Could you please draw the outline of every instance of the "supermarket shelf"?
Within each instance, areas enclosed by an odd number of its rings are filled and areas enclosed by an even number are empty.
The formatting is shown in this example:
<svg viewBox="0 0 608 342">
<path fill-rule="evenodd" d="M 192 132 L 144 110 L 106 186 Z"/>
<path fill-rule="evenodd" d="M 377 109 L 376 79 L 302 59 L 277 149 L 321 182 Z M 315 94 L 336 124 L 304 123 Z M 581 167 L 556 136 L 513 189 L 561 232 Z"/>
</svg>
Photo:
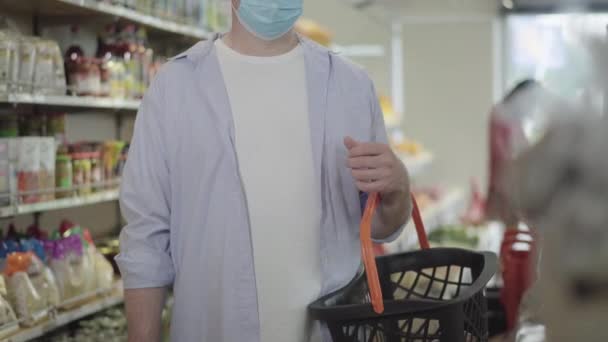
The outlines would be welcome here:
<svg viewBox="0 0 608 342">
<path fill-rule="evenodd" d="M 416 156 L 404 155 L 405 154 L 398 155 L 403 162 L 407 168 L 411 178 L 419 175 L 426 171 L 432 164 L 434 160 L 434 156 L 431 154 L 426 152 Z"/>
<path fill-rule="evenodd" d="M 197 26 L 179 23 L 175 21 L 161 18 L 121 6 L 111 4 L 106 2 L 91 0 L 28 0 L 24 1 L 4 0 L 0 0 L 0 6 L 9 10 L 34 12 L 39 15 L 54 16 L 73 16 L 77 17 L 94 16 L 105 16 L 109 18 L 119 18 L 142 25 L 148 28 L 156 31 L 178 35 L 196 40 L 205 39 L 210 36 L 209 32 Z"/>
<path fill-rule="evenodd" d="M 354 58 L 358 57 L 362 58 L 385 57 L 386 53 L 384 46 L 380 45 L 332 45 L 331 50 L 340 55 L 347 57 Z"/>
<path fill-rule="evenodd" d="M 9 94 L 7 95 L 0 95 L 0 103 L 21 104 L 30 104 L 50 106 L 73 107 L 124 110 L 136 111 L 139 108 L 140 102 L 139 100 L 132 100 L 90 97 L 64 96 L 53 96 L 26 94 Z"/>
<path fill-rule="evenodd" d="M 98 295 L 96 298 L 77 308 L 64 312 L 60 312 L 49 319 L 42 322 L 30 328 L 24 328 L 2 341 L 11 342 L 22 342 L 34 340 L 56 329 L 88 316 L 95 313 L 122 303 L 123 299 L 122 287 L 120 283 L 115 286 L 115 289 L 105 294 Z"/>
<path fill-rule="evenodd" d="M 445 194 L 438 202 L 423 210 L 421 214 L 427 234 L 429 234 L 438 228 L 443 224 L 450 223 L 457 221 L 466 208 L 466 200 L 464 191 L 461 189 L 454 189 Z M 418 241 L 413 222 L 409 222 L 404 231 L 398 239 L 392 243 L 386 244 L 386 248 L 389 253 L 396 253 L 418 248 Z"/>
<path fill-rule="evenodd" d="M 30 204 L 23 204 L 5 207 L 0 208 L 0 217 L 9 217 L 21 214 L 33 213 L 38 212 L 62 209 L 77 207 L 94 204 L 117 200 L 119 196 L 119 189 L 114 190 L 109 190 L 91 194 L 86 196 L 74 197 Z"/>
</svg>

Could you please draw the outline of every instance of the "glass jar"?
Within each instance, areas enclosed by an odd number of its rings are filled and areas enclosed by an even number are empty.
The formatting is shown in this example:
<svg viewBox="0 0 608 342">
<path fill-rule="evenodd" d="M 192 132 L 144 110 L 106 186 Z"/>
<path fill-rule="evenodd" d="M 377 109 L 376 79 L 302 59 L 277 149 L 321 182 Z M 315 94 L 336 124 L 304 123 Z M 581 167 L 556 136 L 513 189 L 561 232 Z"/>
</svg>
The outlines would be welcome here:
<svg viewBox="0 0 608 342">
<path fill-rule="evenodd" d="M 72 159 L 70 155 L 66 153 L 62 153 L 57 155 L 56 160 L 56 174 L 55 172 L 56 180 L 56 198 L 64 198 L 73 196 L 74 192 L 72 188 L 73 184 L 73 176 Z"/>
<path fill-rule="evenodd" d="M 90 152 L 91 172 L 91 181 L 93 188 L 93 192 L 103 191 L 103 179 L 102 164 L 101 155 L 100 151 Z"/>
<path fill-rule="evenodd" d="M 104 60 L 103 60 L 99 62 L 100 82 L 100 87 L 98 96 L 105 97 L 111 96 L 110 95 L 111 89 L 110 70 L 106 61 Z"/>
<path fill-rule="evenodd" d="M 68 73 L 68 79 L 72 92 L 73 93 L 79 96 L 96 96 L 100 94 L 101 90 L 101 75 L 98 61 L 96 59 L 80 57 L 69 62 Z"/>
<path fill-rule="evenodd" d="M 78 153 L 73 153 L 72 156 L 73 182 L 73 186 L 76 187 L 77 194 L 81 196 L 87 195 L 91 193 L 91 162 L 89 157 L 89 153 L 80 152 Z"/>
<path fill-rule="evenodd" d="M 113 58 L 105 62 L 106 66 L 109 72 L 109 85 L 110 89 L 109 96 L 113 98 L 122 99 L 126 98 L 126 84 L 125 77 L 126 71 L 124 62 L 116 58 Z"/>
<path fill-rule="evenodd" d="M 46 135 L 49 136 L 54 137 L 58 143 L 65 143 L 66 137 L 66 129 L 65 131 L 66 123 L 66 113 L 49 113 L 46 117 Z"/>
<path fill-rule="evenodd" d="M 4 138 L 9 137 L 17 137 L 19 132 L 18 115 L 10 111 L 5 113 L 5 112 L 0 111 L 0 137 Z"/>
</svg>

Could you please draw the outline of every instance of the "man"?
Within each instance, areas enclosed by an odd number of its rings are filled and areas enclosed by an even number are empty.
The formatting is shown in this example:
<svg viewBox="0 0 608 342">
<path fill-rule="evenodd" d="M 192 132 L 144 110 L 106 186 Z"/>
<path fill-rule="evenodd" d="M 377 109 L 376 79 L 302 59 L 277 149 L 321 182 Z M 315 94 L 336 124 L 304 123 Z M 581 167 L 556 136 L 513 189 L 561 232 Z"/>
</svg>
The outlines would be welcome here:
<svg viewBox="0 0 608 342">
<path fill-rule="evenodd" d="M 379 192 L 382 198 L 373 227 L 373 237 L 380 242 L 396 237 L 410 215 L 409 182 L 406 170 L 387 145 L 385 129 L 371 81 L 366 74 L 319 46 L 296 35 L 292 27 L 302 11 L 302 0 L 233 0 L 233 26 L 227 35 L 201 42 L 166 64 L 150 87 L 138 115 L 129 158 L 123 178 L 121 205 L 128 224 L 121 233 L 121 253 L 117 258 L 124 281 L 130 342 L 158 341 L 161 314 L 167 287 L 172 285 L 175 299 L 171 333 L 173 341 L 239 342 L 328 340 L 327 332 L 307 320 L 306 307 L 312 301 L 349 283 L 361 263 L 358 230 L 366 192 Z"/>
</svg>

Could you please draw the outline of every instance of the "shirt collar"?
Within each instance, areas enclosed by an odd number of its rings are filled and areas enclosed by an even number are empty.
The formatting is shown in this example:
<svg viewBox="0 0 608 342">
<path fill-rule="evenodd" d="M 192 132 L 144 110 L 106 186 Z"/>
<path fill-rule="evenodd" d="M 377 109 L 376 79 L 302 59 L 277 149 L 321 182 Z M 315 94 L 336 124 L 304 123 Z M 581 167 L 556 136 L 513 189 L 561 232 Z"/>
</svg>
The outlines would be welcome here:
<svg viewBox="0 0 608 342">
<path fill-rule="evenodd" d="M 214 46 L 215 40 L 219 39 L 224 35 L 219 33 L 213 33 L 209 39 L 200 41 L 185 51 L 169 59 L 174 60 L 185 58 L 193 62 L 195 62 L 207 56 Z M 299 34 L 298 33 L 298 38 L 304 49 L 309 53 L 320 55 L 334 54 L 335 53 L 322 46 Z"/>
</svg>

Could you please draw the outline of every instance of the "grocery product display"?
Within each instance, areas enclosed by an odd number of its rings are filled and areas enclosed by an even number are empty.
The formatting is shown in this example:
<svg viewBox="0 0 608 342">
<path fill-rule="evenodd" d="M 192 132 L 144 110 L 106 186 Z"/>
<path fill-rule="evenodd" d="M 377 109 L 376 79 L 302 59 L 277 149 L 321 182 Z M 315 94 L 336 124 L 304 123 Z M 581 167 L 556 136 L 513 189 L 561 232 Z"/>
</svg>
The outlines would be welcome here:
<svg viewBox="0 0 608 342">
<path fill-rule="evenodd" d="M 75 196 L 83 196 L 113 188 L 117 186 L 129 146 L 125 142 L 112 140 L 96 142 L 82 141 L 70 144 L 65 137 L 66 113 L 49 112 L 36 114 L 18 114 L 9 113 L 0 117 L 0 126 L 5 127 L 0 133 L 0 190 L 2 205 L 37 203 Z"/>
<path fill-rule="evenodd" d="M 14 31 L 0 28 L 0 93 L 19 92 L 55 95 L 65 94 L 66 84 L 63 59 L 58 44 L 51 40 L 47 40 L 29 36 L 24 36 Z"/>
<path fill-rule="evenodd" d="M 127 341 L 127 323 L 123 308 L 120 306 L 108 309 L 80 321 L 75 325 L 70 327 L 66 327 L 50 334 L 42 338 L 41 341 L 46 342 L 76 342 L 85 341 L 96 342 L 117 341 L 115 342 Z M 170 297 L 167 302 L 162 314 L 162 342 L 169 342 L 169 331 L 173 299 Z"/>
<path fill-rule="evenodd" d="M 12 223 L 4 237 L 0 242 L 0 259 L 2 263 L 3 274 L 6 285 L 0 292 L 0 302 L 0 308 L 7 323 L 11 323 L 11 313 L 15 314 L 21 325 L 27 327 L 36 326 L 38 322 L 46 318 L 51 310 L 75 310 L 94 299 L 100 293 L 110 293 L 115 286 L 116 276 L 112 265 L 95 245 L 89 231 L 65 219 L 59 228 L 48 234 L 34 223 L 26 232 L 20 232 Z M 0 335 L 3 328 L 0 324 Z"/>
<path fill-rule="evenodd" d="M 70 94 L 81 96 L 109 97 L 119 99 L 128 98 L 137 99 L 141 98 L 145 89 L 165 58 L 155 53 L 148 45 L 146 28 L 132 23 L 121 24 L 112 22 L 99 32 L 97 51 L 87 56 L 83 48 L 77 44 L 67 47 L 65 51 L 61 51 L 56 41 L 23 34 L 12 27 L 3 27 L 0 23 L 0 94 L 12 94 L 65 95 L 66 91 Z M 132 9 L 141 13 L 185 24 L 207 27 L 211 31 L 224 31 L 230 23 L 231 2 L 222 0 L 173 0 L 171 1 L 154 1 L 112 2 L 114 6 Z M 72 31 L 75 36 L 78 30 L 78 26 L 72 26 Z M 102 0 L 98 3 L 111 3 Z"/>
</svg>

